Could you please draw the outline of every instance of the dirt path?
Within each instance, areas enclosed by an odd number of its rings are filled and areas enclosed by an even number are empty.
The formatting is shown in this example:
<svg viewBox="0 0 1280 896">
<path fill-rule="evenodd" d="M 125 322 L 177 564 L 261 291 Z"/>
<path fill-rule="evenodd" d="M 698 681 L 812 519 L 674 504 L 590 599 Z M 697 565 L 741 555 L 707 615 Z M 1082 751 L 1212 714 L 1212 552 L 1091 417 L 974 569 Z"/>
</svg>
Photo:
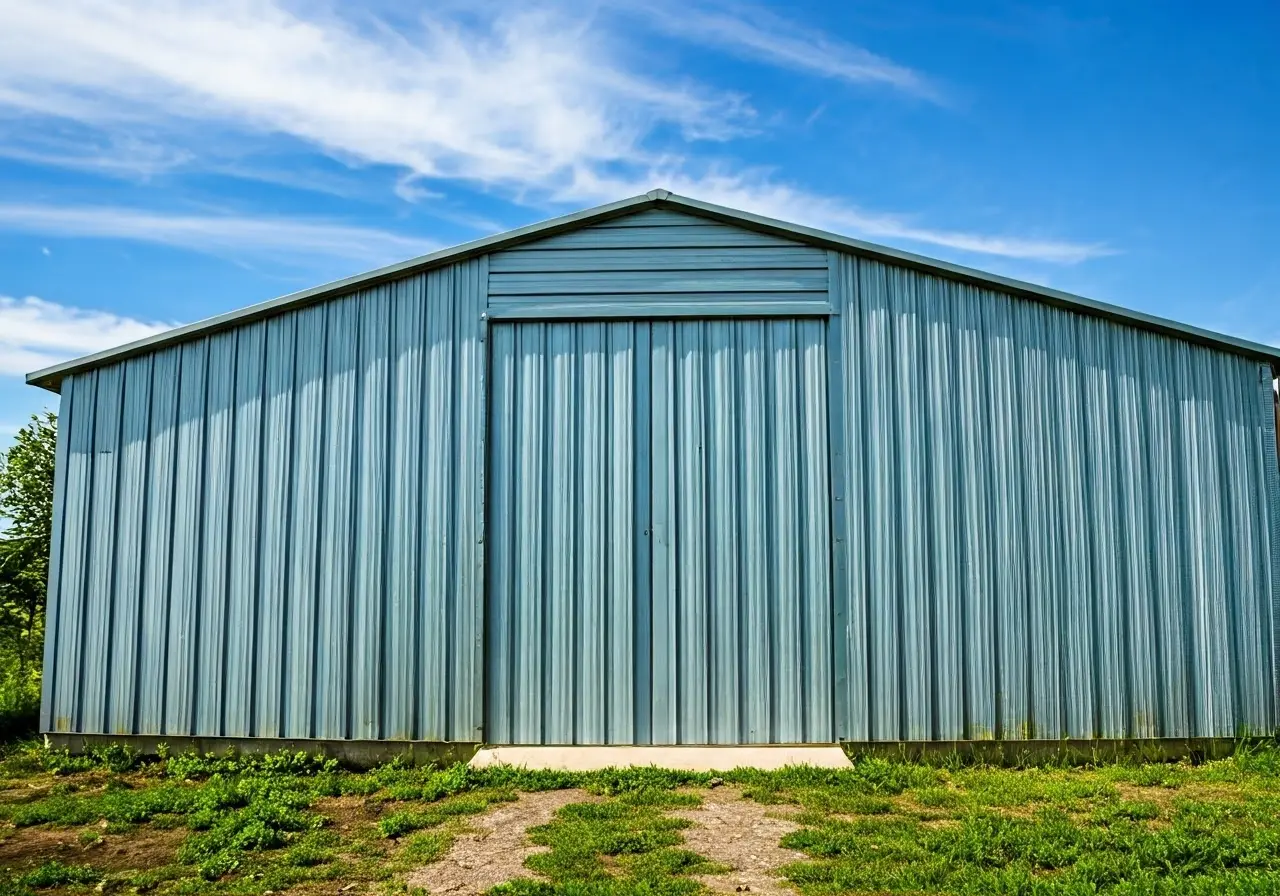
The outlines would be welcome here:
<svg viewBox="0 0 1280 896">
<path fill-rule="evenodd" d="M 459 835 L 444 858 L 412 873 L 407 880 L 408 888 L 423 887 L 431 894 L 448 894 L 452 896 L 478 896 L 496 885 L 518 877 L 537 877 L 524 866 L 525 859 L 532 854 L 546 851 L 545 847 L 530 845 L 525 833 L 529 828 L 548 823 L 559 808 L 568 804 L 594 801 L 599 798 L 581 790 L 561 790 L 521 794 L 518 800 L 477 818 L 471 823 L 477 832 Z"/>
<path fill-rule="evenodd" d="M 778 877 L 777 868 L 804 857 L 803 853 L 780 847 L 781 838 L 798 827 L 794 822 L 766 814 L 767 807 L 745 799 L 733 788 L 720 788 L 705 793 L 702 808 L 676 811 L 671 814 L 693 821 L 693 826 L 682 831 L 687 848 L 715 863 L 732 868 L 728 874 L 706 875 L 699 878 L 713 893 L 754 893 L 766 896 L 794 896 L 795 892 Z"/>
</svg>

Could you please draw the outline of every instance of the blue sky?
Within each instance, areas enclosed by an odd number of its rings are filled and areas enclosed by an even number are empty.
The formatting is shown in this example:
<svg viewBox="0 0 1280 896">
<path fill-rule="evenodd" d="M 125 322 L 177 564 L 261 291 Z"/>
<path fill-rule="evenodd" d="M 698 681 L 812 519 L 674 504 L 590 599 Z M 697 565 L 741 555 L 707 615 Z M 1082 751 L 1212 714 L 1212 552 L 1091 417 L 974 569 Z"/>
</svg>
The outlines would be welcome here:
<svg viewBox="0 0 1280 896">
<path fill-rule="evenodd" d="M 1257 4 L 1087 3 L 1062 4 L 885 2 L 737 4 L 715 0 L 555 0 L 549 3 L 444 0 L 419 7 L 255 1 L 13 0 L 0 6 L 0 440 L 55 397 L 23 385 L 21 373 L 133 338 L 445 246 L 656 187 L 844 233 L 1047 285 L 1263 342 L 1280 343 L 1280 5 Z"/>
</svg>

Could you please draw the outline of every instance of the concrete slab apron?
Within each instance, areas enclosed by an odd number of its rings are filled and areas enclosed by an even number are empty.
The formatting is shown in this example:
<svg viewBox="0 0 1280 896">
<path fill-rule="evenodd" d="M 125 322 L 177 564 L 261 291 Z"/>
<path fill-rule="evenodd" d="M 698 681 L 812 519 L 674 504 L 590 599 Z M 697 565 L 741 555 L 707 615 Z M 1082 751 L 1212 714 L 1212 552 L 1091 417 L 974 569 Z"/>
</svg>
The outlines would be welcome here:
<svg viewBox="0 0 1280 896">
<path fill-rule="evenodd" d="M 503 746 L 482 748 L 473 756 L 469 765 L 479 768 L 501 765 L 543 770 L 588 771 L 620 767 L 655 767 L 698 772 L 723 771 L 738 768 L 755 768 L 770 770 L 801 765 L 824 768 L 842 768 L 851 766 L 847 756 L 838 745 L 776 745 L 730 746 Z"/>
</svg>

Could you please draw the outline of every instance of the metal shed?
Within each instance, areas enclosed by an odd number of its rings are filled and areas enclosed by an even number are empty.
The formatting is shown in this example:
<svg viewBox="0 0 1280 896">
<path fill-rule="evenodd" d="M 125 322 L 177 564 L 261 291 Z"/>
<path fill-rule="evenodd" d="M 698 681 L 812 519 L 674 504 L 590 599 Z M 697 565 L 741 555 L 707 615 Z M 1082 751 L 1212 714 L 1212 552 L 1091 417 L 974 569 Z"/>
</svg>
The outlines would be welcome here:
<svg viewBox="0 0 1280 896">
<path fill-rule="evenodd" d="M 758 743 L 1231 737 L 1275 732 L 1280 691 L 1280 492 L 1273 387 L 1280 351 L 1055 291 L 656 191 L 247 308 L 30 375 L 29 382 L 62 393 L 41 728 L 54 734 L 502 743 Z"/>
</svg>

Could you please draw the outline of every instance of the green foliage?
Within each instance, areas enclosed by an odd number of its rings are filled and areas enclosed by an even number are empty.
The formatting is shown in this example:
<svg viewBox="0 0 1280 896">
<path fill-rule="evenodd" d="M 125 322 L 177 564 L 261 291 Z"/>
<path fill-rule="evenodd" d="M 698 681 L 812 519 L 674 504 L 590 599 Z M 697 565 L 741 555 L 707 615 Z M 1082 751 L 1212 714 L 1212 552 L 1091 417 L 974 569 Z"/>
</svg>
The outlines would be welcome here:
<svg viewBox="0 0 1280 896">
<path fill-rule="evenodd" d="M 52 888 L 72 884 L 87 884 L 96 883 L 101 879 L 102 875 L 87 865 L 69 865 L 53 860 L 46 863 L 19 878 L 20 883 L 26 886 L 38 889 Z"/>
<path fill-rule="evenodd" d="M 44 611 L 52 519 L 56 418 L 51 412 L 44 412 L 18 431 L 12 446 L 0 454 L 0 519 L 7 519 L 7 526 L 0 536 L 0 741 L 8 741 L 34 733 L 38 716 Z"/>
</svg>

